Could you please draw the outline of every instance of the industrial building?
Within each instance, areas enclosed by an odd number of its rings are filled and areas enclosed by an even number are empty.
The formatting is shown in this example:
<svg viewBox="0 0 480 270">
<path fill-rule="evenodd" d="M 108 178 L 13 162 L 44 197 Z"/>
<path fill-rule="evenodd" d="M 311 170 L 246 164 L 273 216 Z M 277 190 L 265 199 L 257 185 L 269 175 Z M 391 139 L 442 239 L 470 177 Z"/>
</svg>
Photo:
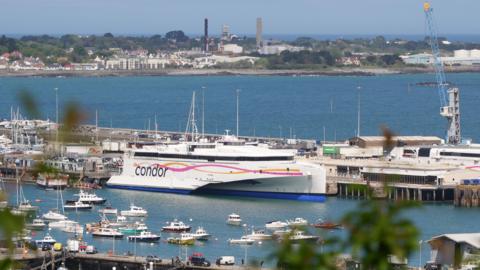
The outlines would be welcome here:
<svg viewBox="0 0 480 270">
<path fill-rule="evenodd" d="M 438 137 L 434 136 L 394 136 L 392 138 L 393 146 L 408 146 L 431 145 L 439 145 L 443 143 L 443 140 Z M 353 146 L 357 146 L 362 148 L 375 147 L 383 147 L 385 143 L 385 137 L 381 136 L 359 136 L 361 137 L 356 137 L 349 139 L 349 145 Z"/>
</svg>

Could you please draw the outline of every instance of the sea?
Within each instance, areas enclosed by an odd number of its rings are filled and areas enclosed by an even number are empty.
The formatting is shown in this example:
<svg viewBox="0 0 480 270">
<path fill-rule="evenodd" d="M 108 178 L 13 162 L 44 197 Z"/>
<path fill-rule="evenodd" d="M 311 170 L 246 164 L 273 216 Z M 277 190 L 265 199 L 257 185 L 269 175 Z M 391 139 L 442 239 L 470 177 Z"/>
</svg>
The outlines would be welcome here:
<svg viewBox="0 0 480 270">
<path fill-rule="evenodd" d="M 379 135 L 381 126 L 389 127 L 397 135 L 434 135 L 444 138 L 446 123 L 439 115 L 440 98 L 436 88 L 417 85 L 423 82 L 432 82 L 435 78 L 433 74 L 407 74 L 372 76 L 202 76 L 128 77 L 81 77 L 63 78 L 32 77 L 24 78 L 0 77 L 0 118 L 10 119 L 11 110 L 19 110 L 26 116 L 27 112 L 19 100 L 19 93 L 26 91 L 33 96 L 41 118 L 55 120 L 55 88 L 57 88 L 60 112 L 71 102 L 77 103 L 85 112 L 87 124 L 94 124 L 97 111 L 99 126 L 147 129 L 155 129 L 155 118 L 159 130 L 184 131 L 193 92 L 196 91 L 198 114 L 205 108 L 205 132 L 222 134 L 226 129 L 236 131 L 236 90 L 239 89 L 239 134 L 288 138 L 292 137 L 319 140 L 345 140 L 356 135 L 360 126 L 360 135 Z M 105 252 L 113 250 L 117 253 L 135 252 L 139 255 L 155 255 L 166 258 L 201 252 L 212 261 L 223 255 L 234 255 L 237 261 L 265 261 L 265 265 L 274 265 L 271 256 L 278 246 L 277 242 L 267 241 L 247 247 L 227 244 L 227 239 L 240 237 L 246 228 L 261 228 L 269 221 L 304 217 L 312 223 L 319 219 L 337 220 L 350 211 L 354 211 L 358 204 L 358 200 L 329 197 L 325 203 L 319 203 L 221 196 L 190 196 L 120 190 L 104 188 L 96 193 L 108 199 L 108 203 L 119 209 L 127 209 L 132 202 L 149 210 L 149 216 L 144 220 L 152 232 L 158 233 L 168 220 L 179 219 L 196 228 L 201 225 L 214 236 L 210 241 L 186 248 L 163 242 L 171 235 L 162 233 L 162 241 L 157 244 L 133 243 L 126 240 L 94 239 L 88 234 L 84 235 L 85 240 Z M 476 232 L 480 231 L 480 216 L 475 208 L 459 208 L 443 203 L 425 203 L 421 207 L 407 211 L 405 215 L 413 221 L 422 232 L 418 242 L 422 249 L 409 258 L 409 265 L 416 265 L 429 259 L 429 248 L 425 241 L 436 235 L 447 233 Z M 480 141 L 480 128 L 477 109 L 480 104 L 480 75 L 473 73 L 447 74 L 447 80 L 460 88 L 461 104 L 462 136 L 476 142 Z M 40 190 L 33 185 L 23 185 L 25 196 L 32 201 L 38 199 L 41 214 L 56 206 L 56 192 Z M 82 223 L 100 221 L 97 208 L 91 211 L 68 212 L 69 217 Z M 243 227 L 228 226 L 225 222 L 228 215 L 234 212 L 240 214 L 247 225 Z M 313 230 L 309 232 L 325 237 L 329 235 L 345 235 L 344 231 Z M 6 184 L 10 201 L 15 204 L 16 185 Z M 72 236 L 52 229 L 51 234 L 60 242 Z M 63 199 L 73 199 L 74 190 L 64 190 Z M 45 232 L 37 232 L 34 238 L 42 238 Z"/>
</svg>

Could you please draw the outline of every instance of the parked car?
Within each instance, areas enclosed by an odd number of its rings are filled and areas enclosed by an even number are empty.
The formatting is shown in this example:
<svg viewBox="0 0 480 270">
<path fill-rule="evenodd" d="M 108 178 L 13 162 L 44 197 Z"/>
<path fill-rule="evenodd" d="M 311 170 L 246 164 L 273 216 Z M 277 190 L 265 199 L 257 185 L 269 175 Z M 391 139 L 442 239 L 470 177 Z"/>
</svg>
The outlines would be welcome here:
<svg viewBox="0 0 480 270">
<path fill-rule="evenodd" d="M 85 252 L 88 254 L 94 254 L 98 253 L 97 249 L 92 245 L 88 245 L 86 248 Z"/>
<path fill-rule="evenodd" d="M 233 265 L 235 264 L 235 260 L 234 256 L 222 256 L 216 260 L 216 264 L 219 265 Z"/>
<path fill-rule="evenodd" d="M 192 256 L 189 257 L 189 261 L 192 265 L 197 266 L 203 266 L 208 267 L 212 264 L 207 260 L 206 260 L 202 253 L 200 253 L 196 252 L 198 253 L 193 253 Z"/>
<path fill-rule="evenodd" d="M 158 257 L 155 255 L 148 255 L 146 259 L 147 263 L 148 262 L 160 263 L 162 260 Z"/>
</svg>

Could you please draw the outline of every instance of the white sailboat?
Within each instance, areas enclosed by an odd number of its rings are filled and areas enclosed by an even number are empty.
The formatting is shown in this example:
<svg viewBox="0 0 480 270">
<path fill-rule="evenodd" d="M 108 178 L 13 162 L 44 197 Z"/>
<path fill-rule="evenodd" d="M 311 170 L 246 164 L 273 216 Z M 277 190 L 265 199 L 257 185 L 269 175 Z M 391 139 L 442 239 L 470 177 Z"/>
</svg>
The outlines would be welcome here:
<svg viewBox="0 0 480 270">
<path fill-rule="evenodd" d="M 67 220 L 68 218 L 64 215 L 63 200 L 63 196 L 60 189 L 57 189 L 57 208 L 55 209 L 50 210 L 46 213 L 42 215 L 43 218 L 47 220 Z M 62 213 L 60 213 L 60 207 L 59 205 L 61 200 L 62 204 Z"/>
</svg>

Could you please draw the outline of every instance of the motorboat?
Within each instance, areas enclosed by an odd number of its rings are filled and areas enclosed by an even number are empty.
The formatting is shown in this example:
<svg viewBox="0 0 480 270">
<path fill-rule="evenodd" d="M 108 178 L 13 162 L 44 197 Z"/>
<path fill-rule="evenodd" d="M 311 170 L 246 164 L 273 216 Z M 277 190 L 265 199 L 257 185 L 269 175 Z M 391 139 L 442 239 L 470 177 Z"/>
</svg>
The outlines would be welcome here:
<svg viewBox="0 0 480 270">
<path fill-rule="evenodd" d="M 44 220 L 42 219 L 37 218 L 33 219 L 31 223 L 28 223 L 25 225 L 27 229 L 36 230 L 43 230 L 45 228 L 46 224 Z"/>
<path fill-rule="evenodd" d="M 56 241 L 51 235 L 47 233 L 44 237 L 43 239 L 37 240 L 34 242 L 38 245 L 40 245 L 47 244 L 52 245 L 56 243 Z"/>
<path fill-rule="evenodd" d="M 253 245 L 251 244 L 255 243 L 255 240 L 251 239 L 246 236 L 243 236 L 239 239 L 229 239 L 227 242 L 230 244 L 248 245 Z"/>
<path fill-rule="evenodd" d="M 143 231 L 139 233 L 141 234 L 135 235 L 131 235 L 127 237 L 129 241 L 150 242 L 155 242 L 159 241 L 161 237 L 160 236 L 149 231 Z"/>
<path fill-rule="evenodd" d="M 320 220 L 316 223 L 311 225 L 315 227 L 315 228 L 328 229 L 340 229 L 342 226 L 342 224 L 338 223 L 330 222 L 332 221 L 326 221 Z"/>
<path fill-rule="evenodd" d="M 60 230 L 64 232 L 70 233 L 81 234 L 79 235 L 83 234 L 84 229 L 82 225 L 78 224 L 68 224 L 64 227 L 59 228 Z"/>
<path fill-rule="evenodd" d="M 118 209 L 114 208 L 110 207 L 112 206 L 108 206 L 106 207 L 98 210 L 99 213 L 106 214 L 117 215 L 118 213 Z"/>
<path fill-rule="evenodd" d="M 92 232 L 92 236 L 98 237 L 102 237 L 119 238 L 123 238 L 124 236 L 124 234 L 114 229 L 110 228 L 100 227 Z"/>
<path fill-rule="evenodd" d="M 240 226 L 242 222 L 241 216 L 235 213 L 233 213 L 229 215 L 226 222 L 227 224 L 236 226 Z"/>
<path fill-rule="evenodd" d="M 181 221 L 179 221 L 176 219 L 173 221 L 168 223 L 168 225 L 162 227 L 162 231 L 169 232 L 188 232 L 191 230 L 191 226 L 189 226 L 185 224 Z"/>
<path fill-rule="evenodd" d="M 106 199 L 103 198 L 98 196 L 94 193 L 89 193 L 82 190 L 81 189 L 79 193 L 74 195 L 74 196 L 78 196 L 78 201 L 89 204 L 102 204 L 106 202 Z"/>
<path fill-rule="evenodd" d="M 106 218 L 106 216 L 103 220 L 102 218 L 102 222 L 105 222 L 110 227 L 122 227 L 127 225 L 127 218 L 124 216 L 117 216 L 116 219 L 116 221 L 111 221 Z"/>
<path fill-rule="evenodd" d="M 129 235 L 135 235 L 148 230 L 148 227 L 143 223 L 136 222 L 135 224 L 131 224 L 123 227 L 121 227 L 117 230 L 124 234 Z"/>
<path fill-rule="evenodd" d="M 285 228 L 289 225 L 285 222 L 280 221 L 276 220 L 278 221 L 273 221 L 266 223 L 265 227 L 272 230 L 275 229 L 280 229 Z"/>
<path fill-rule="evenodd" d="M 167 242 L 171 244 L 188 245 L 192 245 L 195 243 L 195 239 L 192 234 L 188 233 L 181 233 L 179 237 L 171 237 L 167 239 Z"/>
<path fill-rule="evenodd" d="M 287 223 L 289 227 L 296 227 L 307 226 L 308 224 L 308 220 L 305 219 L 300 217 L 296 217 L 295 219 L 291 220 L 287 220 L 286 224 Z"/>
<path fill-rule="evenodd" d="M 42 215 L 42 218 L 48 220 L 65 220 L 68 218 L 65 215 L 61 214 L 54 210 L 50 210 L 50 211 Z"/>
<path fill-rule="evenodd" d="M 80 201 L 67 201 L 65 205 L 64 204 L 64 209 L 67 210 L 91 210 L 93 205 L 85 203 Z"/>
<path fill-rule="evenodd" d="M 273 235 L 265 233 L 265 231 L 261 230 L 252 230 L 251 234 L 249 234 L 248 233 L 247 238 L 257 241 L 258 240 L 269 240 L 273 238 Z"/>
<path fill-rule="evenodd" d="M 197 229 L 192 235 L 195 239 L 200 241 L 204 241 L 208 240 L 211 236 L 203 227 L 198 227 Z"/>
<path fill-rule="evenodd" d="M 133 204 L 131 204 L 129 210 L 122 210 L 121 213 L 122 216 L 135 217 L 146 217 L 148 214 L 148 212 L 144 209 L 142 207 L 136 206 Z"/>
<path fill-rule="evenodd" d="M 306 235 L 304 232 L 304 231 L 299 230 L 295 230 L 288 238 L 289 240 L 293 242 L 310 241 L 315 241 L 319 239 L 319 236 L 310 235 Z"/>
</svg>

